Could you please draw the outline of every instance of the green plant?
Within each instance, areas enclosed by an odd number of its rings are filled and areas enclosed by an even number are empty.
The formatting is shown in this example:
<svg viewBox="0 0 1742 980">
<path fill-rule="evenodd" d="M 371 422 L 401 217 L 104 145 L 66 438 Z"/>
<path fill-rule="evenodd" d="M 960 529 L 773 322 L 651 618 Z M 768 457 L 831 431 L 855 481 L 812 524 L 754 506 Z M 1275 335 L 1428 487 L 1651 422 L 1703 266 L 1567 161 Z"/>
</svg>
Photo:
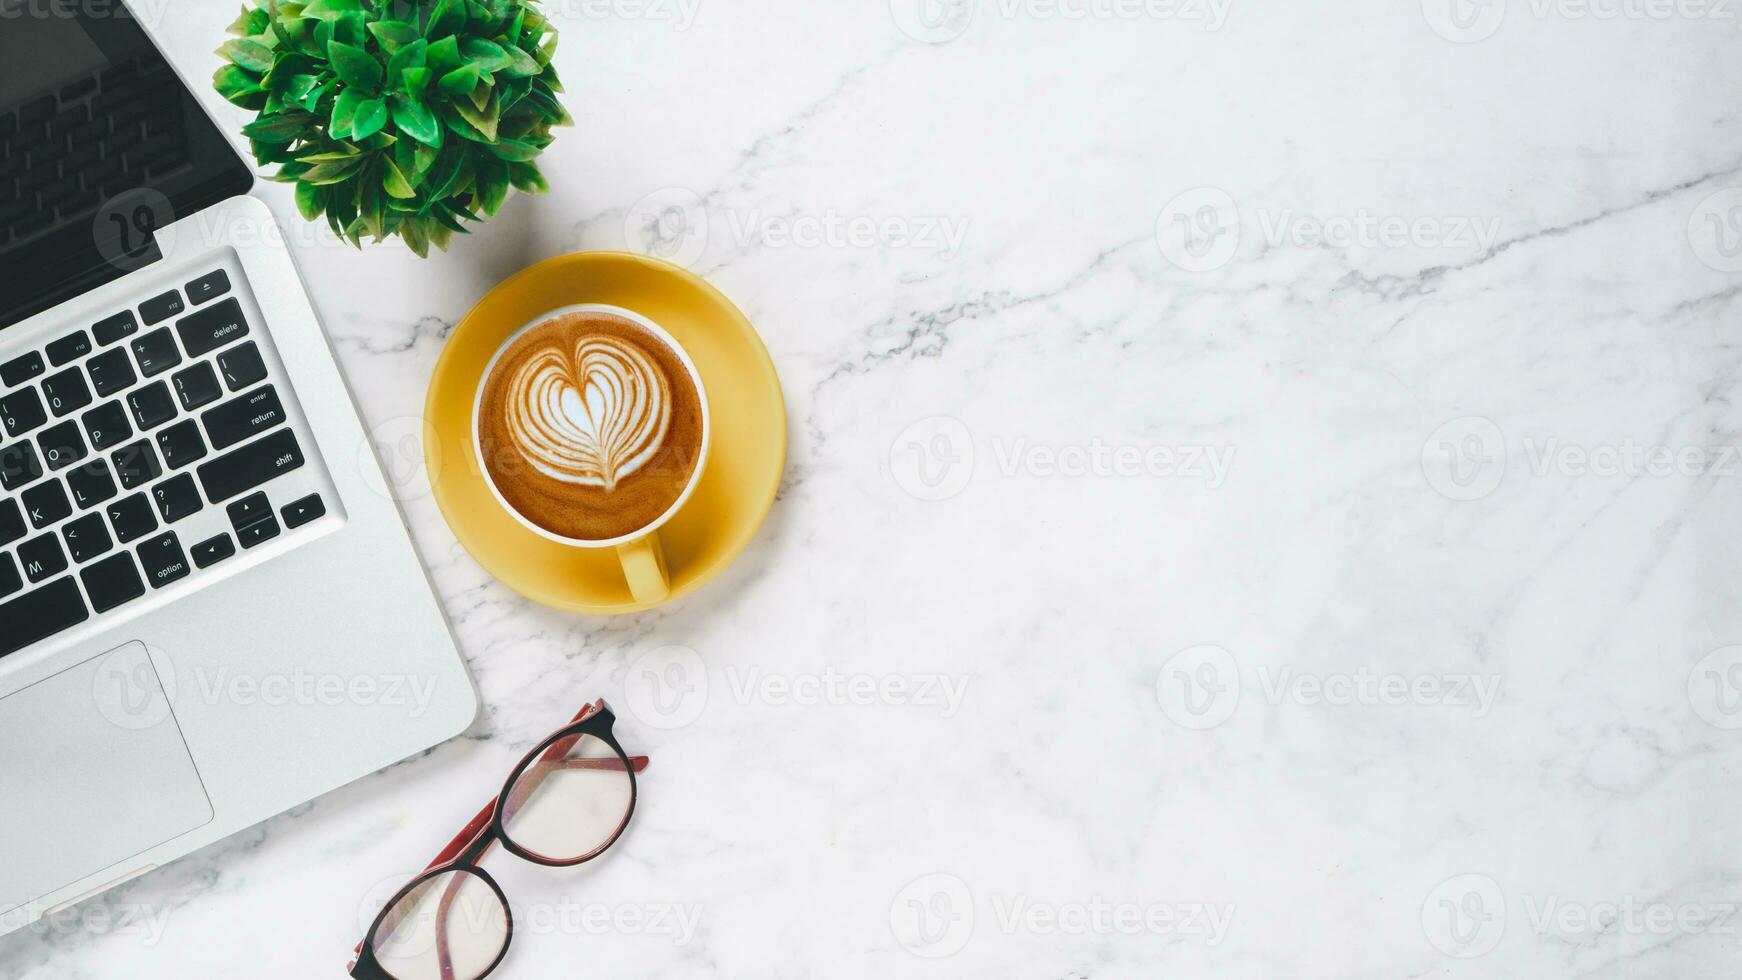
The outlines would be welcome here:
<svg viewBox="0 0 1742 980">
<path fill-rule="evenodd" d="M 229 102 L 259 114 L 243 130 L 260 165 L 279 167 L 268 179 L 295 184 L 298 209 L 312 222 L 324 214 L 335 233 L 357 246 L 366 233 L 376 241 L 398 234 L 420 255 L 427 256 L 430 244 L 445 249 L 453 233 L 500 210 L 510 185 L 528 193 L 548 188 L 534 160 L 552 142 L 551 127 L 571 121 L 556 96 L 562 89 L 552 62 L 558 34 L 532 0 L 255 0 L 229 29 L 236 36 L 218 50 L 229 61 L 214 76 L 215 87 Z"/>
</svg>

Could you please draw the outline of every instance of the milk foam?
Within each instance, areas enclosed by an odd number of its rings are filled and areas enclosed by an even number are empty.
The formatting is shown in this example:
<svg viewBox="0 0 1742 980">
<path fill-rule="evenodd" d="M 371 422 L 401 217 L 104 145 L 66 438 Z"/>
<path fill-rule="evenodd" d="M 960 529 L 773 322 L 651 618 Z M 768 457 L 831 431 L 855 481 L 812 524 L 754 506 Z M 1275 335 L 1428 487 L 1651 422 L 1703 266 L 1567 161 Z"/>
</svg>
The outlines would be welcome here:
<svg viewBox="0 0 1742 980">
<path fill-rule="evenodd" d="M 558 481 L 614 491 L 619 482 L 643 468 L 658 455 L 668 433 L 672 414 L 672 393 L 669 380 L 650 355 L 630 341 L 610 336 L 590 336 L 579 341 L 572 352 L 554 343 L 524 358 L 510 381 L 505 397 L 504 416 L 507 437 L 519 454 L 538 471 Z"/>
</svg>

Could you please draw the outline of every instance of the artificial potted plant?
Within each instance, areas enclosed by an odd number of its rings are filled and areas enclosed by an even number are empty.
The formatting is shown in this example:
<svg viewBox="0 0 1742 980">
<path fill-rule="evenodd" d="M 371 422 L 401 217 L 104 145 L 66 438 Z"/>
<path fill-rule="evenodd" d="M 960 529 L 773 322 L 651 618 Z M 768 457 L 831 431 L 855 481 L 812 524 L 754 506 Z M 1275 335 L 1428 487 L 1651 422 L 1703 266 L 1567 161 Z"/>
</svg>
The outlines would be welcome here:
<svg viewBox="0 0 1742 980">
<path fill-rule="evenodd" d="M 530 193 L 548 189 L 535 160 L 552 141 L 551 128 L 571 121 L 557 98 L 562 89 L 552 62 L 558 35 L 533 0 L 257 0 L 229 29 L 235 36 L 218 50 L 229 61 L 214 74 L 215 88 L 231 103 L 259 114 L 242 131 L 262 167 L 278 166 L 268 179 L 295 184 L 298 209 L 311 222 L 324 216 L 336 234 L 353 244 L 398 235 L 421 257 L 500 209 L 511 186 Z"/>
</svg>

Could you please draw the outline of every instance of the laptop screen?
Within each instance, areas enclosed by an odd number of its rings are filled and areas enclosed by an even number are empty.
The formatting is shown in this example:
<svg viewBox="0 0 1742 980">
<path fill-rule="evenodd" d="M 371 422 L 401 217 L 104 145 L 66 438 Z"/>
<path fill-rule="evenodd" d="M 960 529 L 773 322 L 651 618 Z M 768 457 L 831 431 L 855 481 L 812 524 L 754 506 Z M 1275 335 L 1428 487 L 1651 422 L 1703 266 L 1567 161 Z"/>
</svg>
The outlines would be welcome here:
<svg viewBox="0 0 1742 980">
<path fill-rule="evenodd" d="M 4 327 L 147 264 L 157 257 L 151 231 L 249 189 L 253 176 L 119 0 L 0 0 L 0 327 Z M 168 12 L 169 5 L 156 2 L 150 9 Z"/>
</svg>

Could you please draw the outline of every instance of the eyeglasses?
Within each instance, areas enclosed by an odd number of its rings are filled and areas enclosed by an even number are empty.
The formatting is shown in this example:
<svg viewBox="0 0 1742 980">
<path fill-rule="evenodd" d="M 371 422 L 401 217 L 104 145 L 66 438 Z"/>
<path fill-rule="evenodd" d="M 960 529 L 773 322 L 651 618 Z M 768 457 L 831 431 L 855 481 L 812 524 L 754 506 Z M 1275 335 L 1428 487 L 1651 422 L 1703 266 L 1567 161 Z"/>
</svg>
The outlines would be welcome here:
<svg viewBox="0 0 1742 980">
<path fill-rule="evenodd" d="M 633 813 L 637 795 L 635 773 L 646 769 L 647 756 L 628 757 L 613 735 L 614 713 L 602 699 L 583 708 L 572 721 L 529 752 L 509 776 L 499 796 L 487 804 L 419 876 L 394 895 L 376 918 L 356 951 L 349 973 L 359 980 L 478 980 L 494 970 L 506 954 L 514 928 L 507 900 L 499 885 L 478 863 L 495 843 L 526 861 L 553 867 L 573 867 L 597 857 L 621 836 Z"/>
</svg>

